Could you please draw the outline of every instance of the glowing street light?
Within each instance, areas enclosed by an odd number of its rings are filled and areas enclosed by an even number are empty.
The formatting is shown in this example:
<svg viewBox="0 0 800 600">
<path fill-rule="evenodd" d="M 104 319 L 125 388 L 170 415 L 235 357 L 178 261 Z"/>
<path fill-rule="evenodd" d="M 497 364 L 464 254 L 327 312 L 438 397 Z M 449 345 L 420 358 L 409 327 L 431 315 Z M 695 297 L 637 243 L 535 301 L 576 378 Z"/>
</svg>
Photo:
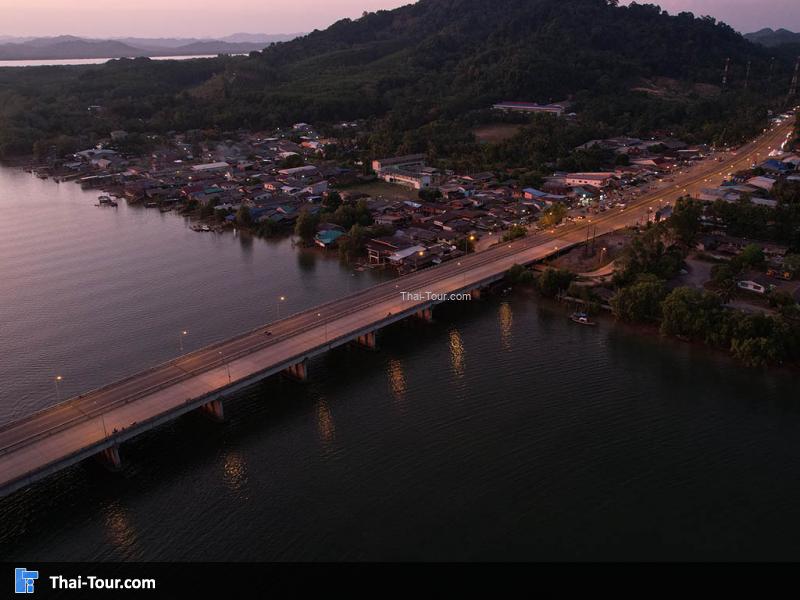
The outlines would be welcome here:
<svg viewBox="0 0 800 600">
<path fill-rule="evenodd" d="M 56 391 L 57 401 L 60 401 L 61 398 L 60 393 L 60 384 L 63 379 L 63 377 L 59 375 L 54 378 L 54 382 Z"/>
<path fill-rule="evenodd" d="M 183 342 L 183 338 L 188 335 L 188 331 L 186 330 L 182 330 L 178 336 L 180 353 L 181 352 L 182 354 L 184 350 Z"/>
<path fill-rule="evenodd" d="M 286 297 L 284 296 L 280 296 L 277 303 L 276 302 L 277 312 L 277 318 L 279 321 L 281 317 L 280 314 L 280 309 L 281 303 L 285 302 L 286 301 Z"/>
<path fill-rule="evenodd" d="M 477 238 L 473 235 L 471 235 L 467 238 L 465 238 L 465 254 L 469 254 L 469 245 L 468 247 L 469 242 L 474 242 Z"/>
</svg>

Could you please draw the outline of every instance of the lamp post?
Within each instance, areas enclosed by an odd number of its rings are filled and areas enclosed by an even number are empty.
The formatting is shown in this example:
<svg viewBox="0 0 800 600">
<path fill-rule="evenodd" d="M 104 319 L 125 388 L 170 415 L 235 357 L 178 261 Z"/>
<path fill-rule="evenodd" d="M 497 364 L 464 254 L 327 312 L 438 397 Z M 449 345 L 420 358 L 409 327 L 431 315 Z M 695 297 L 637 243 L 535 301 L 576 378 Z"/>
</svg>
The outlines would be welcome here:
<svg viewBox="0 0 800 600">
<path fill-rule="evenodd" d="M 231 385 L 232 381 L 229 362 L 226 362 L 222 351 L 217 352 L 221 358 L 222 361 L 225 362 L 229 383 Z"/>
<path fill-rule="evenodd" d="M 183 329 L 178 336 L 179 342 L 179 348 L 181 353 L 183 353 L 184 349 L 183 342 L 183 338 L 188 335 L 188 331 L 184 330 Z"/>
<path fill-rule="evenodd" d="M 476 238 L 475 237 L 474 235 L 469 235 L 471 236 L 465 237 L 465 255 L 469 254 L 469 242 L 474 242 Z"/>
<path fill-rule="evenodd" d="M 323 321 L 325 342 L 327 345 L 328 339 L 328 324 L 326 319 L 325 321 Z M 321 319 L 322 317 L 322 313 L 317 313 L 317 317 Z"/>
<path fill-rule="evenodd" d="M 63 379 L 63 377 L 59 375 L 54 378 L 54 382 L 56 391 L 57 401 L 61 402 L 60 401 L 61 398 L 60 393 L 60 383 Z"/>
<path fill-rule="evenodd" d="M 279 321 L 281 317 L 280 315 L 280 311 L 281 303 L 285 302 L 286 301 L 286 297 L 284 296 L 280 296 L 277 303 L 276 302 L 277 312 L 277 318 Z"/>
</svg>

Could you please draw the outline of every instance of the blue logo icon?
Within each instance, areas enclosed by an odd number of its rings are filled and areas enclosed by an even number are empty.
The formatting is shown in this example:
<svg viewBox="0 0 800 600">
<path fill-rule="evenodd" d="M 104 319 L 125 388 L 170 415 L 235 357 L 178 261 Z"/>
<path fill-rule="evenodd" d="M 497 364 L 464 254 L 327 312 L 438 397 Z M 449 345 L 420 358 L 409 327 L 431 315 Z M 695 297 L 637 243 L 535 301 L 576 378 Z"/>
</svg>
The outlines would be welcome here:
<svg viewBox="0 0 800 600">
<path fill-rule="evenodd" d="M 38 571 L 30 571 L 24 568 L 15 568 L 15 594 L 34 594 L 34 581 L 40 577 Z"/>
</svg>

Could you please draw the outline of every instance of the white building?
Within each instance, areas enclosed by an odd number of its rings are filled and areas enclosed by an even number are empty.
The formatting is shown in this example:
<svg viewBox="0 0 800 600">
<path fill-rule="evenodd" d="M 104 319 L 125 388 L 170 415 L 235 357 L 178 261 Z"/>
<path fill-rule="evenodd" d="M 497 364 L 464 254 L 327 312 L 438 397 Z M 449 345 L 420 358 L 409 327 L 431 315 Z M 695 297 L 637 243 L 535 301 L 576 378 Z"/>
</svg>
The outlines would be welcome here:
<svg viewBox="0 0 800 600">
<path fill-rule="evenodd" d="M 599 188 L 607 186 L 613 178 L 614 174 L 612 173 L 571 173 L 566 176 L 565 181 L 566 185 L 570 187 L 576 187 L 589 185 Z"/>
<path fill-rule="evenodd" d="M 418 190 L 427 189 L 431 187 L 432 181 L 432 177 L 430 173 L 420 172 L 404 171 L 391 169 L 382 171 L 380 177 L 388 183 L 401 185 Z"/>
</svg>

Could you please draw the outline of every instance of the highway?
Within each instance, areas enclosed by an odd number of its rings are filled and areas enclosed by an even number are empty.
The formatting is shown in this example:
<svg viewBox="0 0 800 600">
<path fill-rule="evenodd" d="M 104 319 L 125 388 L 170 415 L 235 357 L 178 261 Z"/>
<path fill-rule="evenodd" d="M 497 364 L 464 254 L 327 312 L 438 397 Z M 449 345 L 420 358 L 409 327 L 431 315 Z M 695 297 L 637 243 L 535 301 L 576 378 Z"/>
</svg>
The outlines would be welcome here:
<svg viewBox="0 0 800 600">
<path fill-rule="evenodd" d="M 613 209 L 585 221 L 545 231 L 388 282 L 314 308 L 181 357 L 0 427 L 0 495 L 8 494 L 50 474 L 121 443 L 141 433 L 229 395 L 260 380 L 335 348 L 432 307 L 442 300 L 427 300 L 427 293 L 442 295 L 476 290 L 502 278 L 513 264 L 530 264 L 584 242 L 589 225 L 600 235 L 643 221 L 660 206 L 674 201 L 680 195 L 695 194 L 702 188 L 718 184 L 729 172 L 748 167 L 782 144 L 794 123 L 788 121 L 718 162 L 710 159 L 696 165 L 689 172 L 675 176 L 677 180 L 630 203 L 625 210 Z M 414 302 L 403 298 L 402 292 L 421 294 L 425 298 Z"/>
</svg>

